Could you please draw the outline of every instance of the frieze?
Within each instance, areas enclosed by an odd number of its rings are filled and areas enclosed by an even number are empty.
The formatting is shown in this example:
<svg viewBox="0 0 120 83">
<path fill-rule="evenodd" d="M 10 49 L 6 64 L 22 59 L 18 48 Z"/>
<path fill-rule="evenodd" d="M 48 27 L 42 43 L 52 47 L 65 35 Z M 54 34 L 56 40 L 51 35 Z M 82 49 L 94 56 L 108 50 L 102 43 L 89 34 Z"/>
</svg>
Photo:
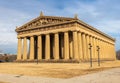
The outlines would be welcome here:
<svg viewBox="0 0 120 83">
<path fill-rule="evenodd" d="M 75 23 L 67 23 L 69 24 L 65 24 L 53 26 L 51 27 L 52 26 L 49 27 L 37 28 L 23 31 L 18 32 L 18 35 L 23 34 L 31 33 L 35 32 L 44 31 L 57 29 L 66 28 L 75 26 Z"/>
</svg>

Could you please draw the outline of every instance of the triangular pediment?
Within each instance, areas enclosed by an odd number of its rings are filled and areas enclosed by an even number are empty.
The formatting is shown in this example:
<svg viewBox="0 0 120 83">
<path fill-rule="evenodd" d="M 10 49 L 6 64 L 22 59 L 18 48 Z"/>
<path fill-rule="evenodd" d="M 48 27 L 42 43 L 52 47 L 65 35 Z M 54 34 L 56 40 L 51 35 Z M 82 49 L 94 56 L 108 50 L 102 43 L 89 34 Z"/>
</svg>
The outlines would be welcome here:
<svg viewBox="0 0 120 83">
<path fill-rule="evenodd" d="M 32 29 L 36 27 L 37 27 L 41 26 L 39 27 L 46 25 L 55 24 L 65 22 L 71 21 L 76 19 L 75 18 L 71 18 L 61 17 L 47 16 L 41 16 L 37 17 L 36 19 L 34 19 L 31 21 L 27 23 L 22 26 L 17 28 L 16 31 L 19 31 L 28 29 Z"/>
</svg>

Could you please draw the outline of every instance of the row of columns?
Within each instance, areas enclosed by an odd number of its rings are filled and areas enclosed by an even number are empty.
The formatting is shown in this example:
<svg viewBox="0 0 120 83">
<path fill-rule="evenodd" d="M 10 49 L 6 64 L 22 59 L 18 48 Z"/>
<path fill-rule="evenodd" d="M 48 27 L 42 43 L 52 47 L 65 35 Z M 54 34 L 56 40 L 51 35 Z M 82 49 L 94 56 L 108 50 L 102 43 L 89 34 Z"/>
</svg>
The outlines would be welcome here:
<svg viewBox="0 0 120 83">
<path fill-rule="evenodd" d="M 115 52 L 114 45 L 105 41 L 102 40 L 96 37 L 89 35 L 85 33 L 82 33 L 78 31 L 73 31 L 72 33 L 72 37 L 70 37 L 69 32 L 64 32 L 64 37 L 61 37 L 62 38 L 61 40 L 65 40 L 62 42 L 60 40 L 60 34 L 59 33 L 55 33 L 54 36 L 54 44 L 53 49 L 54 47 L 54 54 L 53 52 L 54 58 L 55 59 L 59 60 L 60 58 L 60 48 L 61 50 L 61 55 L 64 55 L 64 59 L 67 60 L 71 58 L 69 57 L 74 57 L 71 59 L 74 59 L 80 61 L 88 61 L 90 57 L 89 43 L 93 44 L 92 45 L 92 57 L 93 59 L 97 59 L 98 55 L 97 54 L 97 50 L 96 46 L 100 46 L 100 58 L 103 59 L 109 59 L 109 58 L 113 59 L 115 56 Z M 20 59 L 26 60 L 27 58 L 27 50 L 28 52 L 27 47 L 28 47 L 27 44 L 27 37 L 22 38 L 18 38 L 18 53 L 17 60 L 22 60 Z M 50 59 L 50 53 L 51 55 L 50 47 L 51 49 L 50 45 L 51 43 L 50 38 L 50 34 L 46 34 L 45 37 L 45 48 L 44 46 L 45 50 L 45 59 Z M 38 60 L 44 59 L 42 57 L 43 52 L 42 49 L 43 51 L 42 43 L 43 45 L 42 39 L 42 35 L 38 35 L 37 38 L 37 56 Z M 34 40 L 34 36 L 31 36 L 30 39 L 30 51 L 29 58 L 30 60 L 34 60 L 35 49 L 34 46 L 35 42 Z M 62 43 L 63 43 L 64 47 L 64 48 L 59 46 L 63 46 L 59 44 Z M 21 58 L 21 57 L 22 53 L 23 55 L 23 58 Z M 23 47 L 23 53 L 22 52 L 22 45 Z M 23 45 L 22 44 L 22 40 L 23 38 Z M 105 47 L 107 46 L 108 48 Z"/>
</svg>

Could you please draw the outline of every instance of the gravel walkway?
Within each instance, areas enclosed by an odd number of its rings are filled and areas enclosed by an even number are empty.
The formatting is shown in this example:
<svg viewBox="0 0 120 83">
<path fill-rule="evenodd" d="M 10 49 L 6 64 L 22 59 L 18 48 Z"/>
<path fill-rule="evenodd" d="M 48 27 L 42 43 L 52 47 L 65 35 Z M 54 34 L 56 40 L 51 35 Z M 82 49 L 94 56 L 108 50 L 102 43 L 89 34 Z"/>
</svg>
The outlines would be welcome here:
<svg viewBox="0 0 120 83">
<path fill-rule="evenodd" d="M 52 78 L 36 77 L 28 76 L 18 75 L 4 74 L 0 74 L 0 81 L 12 83 L 120 83 L 120 68 L 113 68 L 115 69 L 106 70 L 101 72 L 90 74 L 77 77 L 66 79 Z"/>
</svg>

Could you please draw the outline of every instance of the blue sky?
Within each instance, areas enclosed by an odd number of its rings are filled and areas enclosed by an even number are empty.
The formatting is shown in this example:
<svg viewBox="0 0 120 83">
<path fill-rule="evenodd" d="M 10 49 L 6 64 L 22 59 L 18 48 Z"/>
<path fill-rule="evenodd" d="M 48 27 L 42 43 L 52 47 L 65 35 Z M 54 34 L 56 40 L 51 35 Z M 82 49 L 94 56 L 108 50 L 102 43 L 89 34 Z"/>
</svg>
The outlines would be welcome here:
<svg viewBox="0 0 120 83">
<path fill-rule="evenodd" d="M 0 0 L 0 51 L 2 51 L 6 53 L 16 53 L 17 51 L 17 37 L 15 30 L 16 26 L 20 26 L 25 23 L 38 16 L 39 16 L 41 11 L 43 11 L 45 15 L 56 16 L 74 17 L 74 14 L 78 14 L 80 20 L 82 20 L 87 23 L 100 30 L 115 38 L 116 38 L 116 50 L 120 49 L 120 0 Z"/>
</svg>

